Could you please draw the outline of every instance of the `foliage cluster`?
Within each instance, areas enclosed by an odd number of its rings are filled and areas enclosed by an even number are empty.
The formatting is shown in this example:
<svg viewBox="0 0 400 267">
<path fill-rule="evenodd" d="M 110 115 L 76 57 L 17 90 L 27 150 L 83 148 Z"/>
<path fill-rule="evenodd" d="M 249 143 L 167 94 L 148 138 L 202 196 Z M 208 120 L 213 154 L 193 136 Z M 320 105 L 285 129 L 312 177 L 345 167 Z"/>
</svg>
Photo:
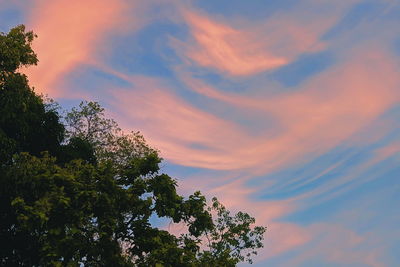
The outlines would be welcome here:
<svg viewBox="0 0 400 267">
<path fill-rule="evenodd" d="M 115 122 L 104 115 L 104 110 L 97 102 L 83 102 L 63 116 L 55 104 L 37 95 L 29 85 L 27 77 L 18 71 L 23 66 L 35 65 L 39 61 L 30 46 L 35 36 L 32 32 L 26 32 L 24 26 L 17 26 L 8 33 L 0 33 L 0 266 L 132 266 L 233 266 L 242 261 L 251 261 L 251 256 L 261 246 L 265 227 L 253 227 L 255 220 L 246 213 L 240 212 L 233 216 L 214 198 L 211 206 L 207 206 L 206 198 L 198 191 L 186 198 L 177 193 L 175 180 L 160 171 L 160 158 L 157 150 L 150 147 L 139 133 L 124 134 Z M 176 236 L 151 224 L 152 216 L 165 217 L 176 223 L 184 223 L 188 229 L 187 233 Z"/>
</svg>

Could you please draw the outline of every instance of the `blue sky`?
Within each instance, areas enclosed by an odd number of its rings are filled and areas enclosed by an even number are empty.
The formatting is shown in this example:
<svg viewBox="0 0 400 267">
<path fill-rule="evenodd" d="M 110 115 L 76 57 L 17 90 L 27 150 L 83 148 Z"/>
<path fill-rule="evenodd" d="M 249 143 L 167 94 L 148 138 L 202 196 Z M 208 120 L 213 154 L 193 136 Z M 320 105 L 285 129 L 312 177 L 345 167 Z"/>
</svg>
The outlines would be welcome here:
<svg viewBox="0 0 400 267">
<path fill-rule="evenodd" d="M 400 180 L 400 5 L 399 0 L 369 0 L 199 1 L 153 0 L 149 1 L 103 0 L 72 1 L 62 0 L 44 1 L 0 0 L 0 31 L 7 32 L 13 25 L 24 24 L 38 35 L 33 45 L 39 57 L 38 66 L 24 70 L 37 92 L 47 94 L 66 107 L 77 105 L 82 99 L 99 101 L 126 131 L 140 130 L 151 145 L 159 149 L 164 159 L 163 170 L 178 179 L 180 192 L 187 194 L 199 189 L 209 197 L 216 196 L 233 211 L 244 210 L 256 217 L 257 223 L 268 226 L 265 244 L 253 266 L 395 266 L 400 264 L 399 198 Z"/>
</svg>

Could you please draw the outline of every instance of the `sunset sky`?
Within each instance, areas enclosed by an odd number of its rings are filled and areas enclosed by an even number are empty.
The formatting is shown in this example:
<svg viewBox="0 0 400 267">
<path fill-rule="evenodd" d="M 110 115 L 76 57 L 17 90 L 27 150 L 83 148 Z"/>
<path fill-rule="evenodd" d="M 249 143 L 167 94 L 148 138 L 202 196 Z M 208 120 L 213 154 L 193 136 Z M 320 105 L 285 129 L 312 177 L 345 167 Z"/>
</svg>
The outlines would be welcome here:
<svg viewBox="0 0 400 267">
<path fill-rule="evenodd" d="M 180 193 L 187 195 L 199 189 L 208 197 L 217 196 L 231 211 L 243 210 L 256 217 L 257 224 L 267 226 L 265 245 L 252 266 L 352 266 L 356 267 L 400 266 L 400 0 L 179 0 L 50 0 L 44 1 L 0 0 L 0 31 L 4 32 L 21 23 L 38 35 L 33 45 L 39 59 L 38 66 L 23 70 L 38 93 L 48 94 L 66 108 L 76 106 L 82 99 L 98 101 L 125 131 L 140 130 L 151 145 L 159 149 L 164 160 L 162 170 L 178 180 Z"/>
</svg>

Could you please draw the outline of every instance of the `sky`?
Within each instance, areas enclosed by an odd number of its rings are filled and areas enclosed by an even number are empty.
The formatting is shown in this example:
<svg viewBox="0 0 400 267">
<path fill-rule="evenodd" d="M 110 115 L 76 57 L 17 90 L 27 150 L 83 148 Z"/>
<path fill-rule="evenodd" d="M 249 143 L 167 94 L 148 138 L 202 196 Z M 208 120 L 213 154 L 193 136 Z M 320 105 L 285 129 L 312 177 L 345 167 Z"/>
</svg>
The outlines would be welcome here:
<svg viewBox="0 0 400 267">
<path fill-rule="evenodd" d="M 46 94 L 67 108 L 77 105 L 82 99 L 98 101 L 125 131 L 140 130 L 151 145 L 159 149 L 164 160 L 162 170 L 178 180 L 180 193 L 187 195 L 200 189 L 208 198 L 215 196 L 232 211 L 245 211 L 254 216 L 258 225 L 268 226 L 263 247 L 252 266 L 351 266 L 358 267 L 400 266 L 400 71 L 400 0 L 254 0 L 250 1 L 232 0 L 203 1 L 199 0 L 84 0 L 50 0 L 44 1 L 0 0 L 0 31 L 4 32 L 21 23 L 39 36 L 32 44 L 39 57 L 39 65 L 24 70 L 36 92 Z"/>
</svg>

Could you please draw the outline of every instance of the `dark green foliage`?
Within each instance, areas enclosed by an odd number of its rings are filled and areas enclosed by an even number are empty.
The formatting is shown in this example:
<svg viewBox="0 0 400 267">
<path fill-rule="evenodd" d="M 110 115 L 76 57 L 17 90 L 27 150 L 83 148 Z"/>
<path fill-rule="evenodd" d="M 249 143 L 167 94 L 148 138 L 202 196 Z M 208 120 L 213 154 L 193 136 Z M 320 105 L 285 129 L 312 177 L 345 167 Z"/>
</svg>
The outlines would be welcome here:
<svg viewBox="0 0 400 267">
<path fill-rule="evenodd" d="M 261 246 L 265 227 L 252 227 L 255 220 L 247 214 L 240 212 L 233 217 L 215 198 L 209 208 L 204 197 L 199 191 L 186 198 L 177 194 L 175 180 L 160 171 L 159 165 L 162 160 L 156 150 L 147 145 L 142 135 L 137 132 L 126 134 L 119 129 L 115 121 L 105 117 L 103 108 L 96 102 L 83 102 L 62 118 L 53 102 L 45 101 L 29 87 L 26 76 L 17 72 L 18 67 L 37 63 L 37 59 L 30 46 L 34 36 L 31 32 L 26 33 L 22 25 L 6 34 L 0 34 L 0 56 L 1 72 L 0 107 L 0 266 L 116 266 L 233 266 L 242 261 L 252 262 L 250 256 Z M 162 217 L 187 226 L 187 232 L 178 237 L 151 224 L 151 216 Z"/>
<path fill-rule="evenodd" d="M 74 137 L 69 139 L 67 144 L 61 146 L 59 151 L 57 154 L 59 163 L 67 163 L 74 159 L 81 159 L 89 163 L 95 164 L 96 162 L 96 158 L 94 154 L 94 150 L 92 144 L 85 140 L 78 137 Z"/>
<path fill-rule="evenodd" d="M 58 151 L 60 143 L 64 136 L 64 127 L 59 121 L 59 115 L 56 110 L 46 108 L 42 98 L 36 95 L 30 87 L 29 88 L 27 77 L 23 74 L 16 72 L 19 67 L 31 65 L 37 63 L 37 58 L 30 46 L 34 36 L 32 32 L 25 33 L 25 26 L 18 26 L 10 31 L 7 35 L 0 33 L 0 145 L 0 164 L 11 160 L 11 155 L 17 152 L 28 151 L 32 154 L 38 156 L 40 152 L 45 150 L 54 154 Z"/>
<path fill-rule="evenodd" d="M 38 61 L 37 57 L 31 47 L 31 44 L 35 36 L 32 32 L 25 32 L 25 26 L 21 25 L 10 30 L 9 34 L 0 33 L 0 68 L 2 72 L 6 72 L 11 73 L 15 72 L 19 67 L 23 66 L 36 65 Z"/>
</svg>

